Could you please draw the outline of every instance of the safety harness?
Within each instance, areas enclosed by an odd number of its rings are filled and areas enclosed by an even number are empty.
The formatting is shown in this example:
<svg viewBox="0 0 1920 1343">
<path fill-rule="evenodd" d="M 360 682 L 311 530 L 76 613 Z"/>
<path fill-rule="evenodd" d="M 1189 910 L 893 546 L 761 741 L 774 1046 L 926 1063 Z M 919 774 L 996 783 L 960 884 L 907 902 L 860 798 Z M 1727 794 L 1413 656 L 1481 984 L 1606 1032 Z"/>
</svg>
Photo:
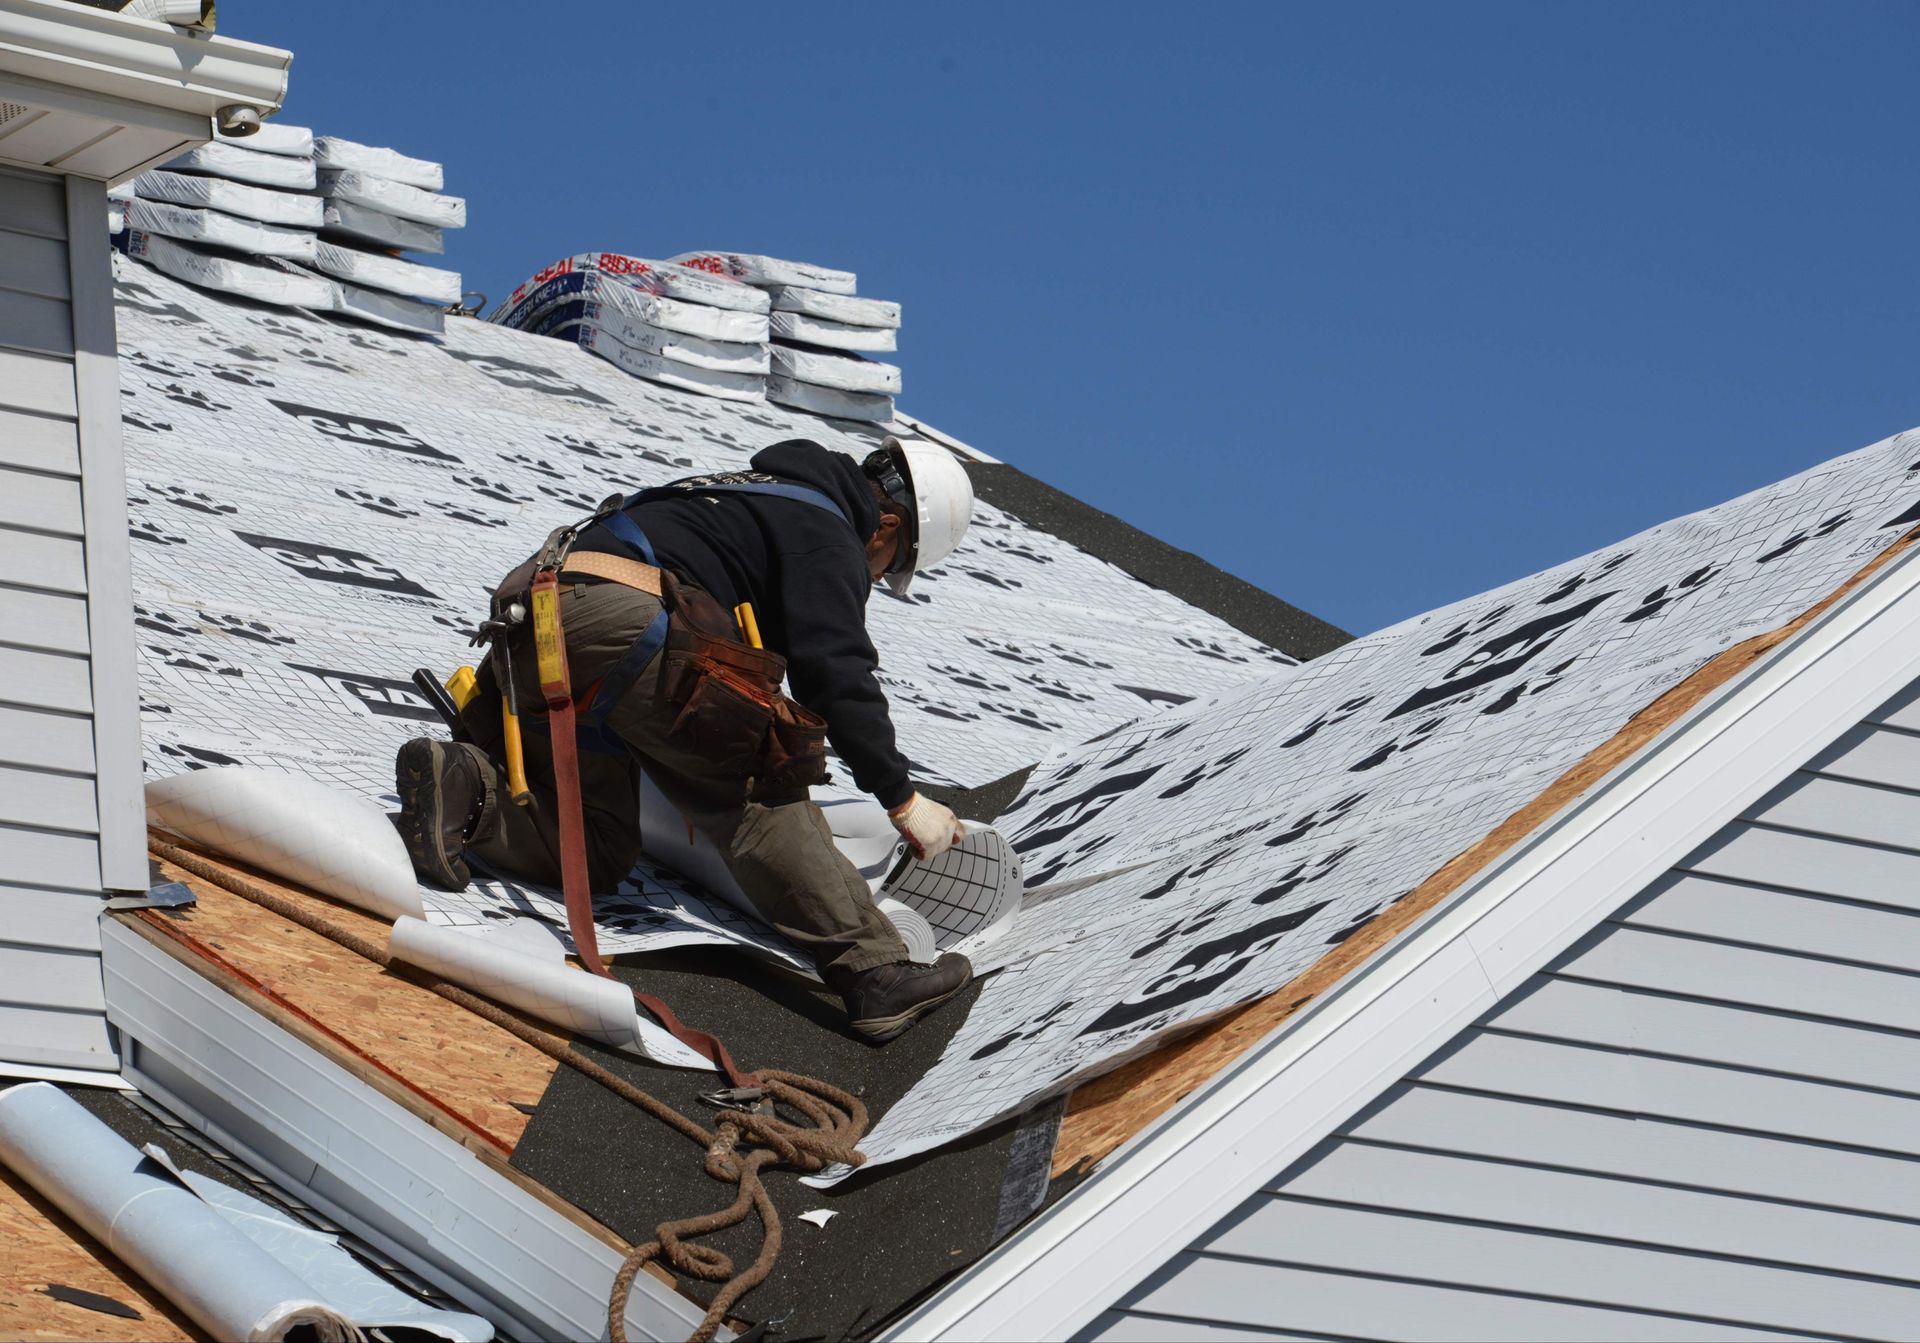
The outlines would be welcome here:
<svg viewBox="0 0 1920 1343">
<path fill-rule="evenodd" d="M 823 492 L 804 486 L 776 482 L 695 480 L 646 490 L 607 503 L 589 519 L 551 533 L 533 561 L 528 600 L 541 694 L 546 707 L 558 808 L 562 888 L 569 926 L 582 966 L 597 975 L 613 979 L 600 955 L 592 908 L 579 763 L 582 734 L 568 664 L 558 597 L 562 573 L 581 572 L 663 596 L 663 608 L 592 691 L 586 707 L 590 749 L 624 751 L 607 727 L 609 715 L 667 643 L 672 623 L 665 596 L 670 590 L 647 535 L 625 510 L 643 503 L 691 494 L 736 493 L 786 498 L 824 509 L 847 522 L 846 513 Z M 736 1088 L 759 1089 L 761 1075 L 740 1068 L 718 1037 L 686 1026 L 663 1000 L 634 988 L 635 999 L 674 1036 L 714 1064 Z M 569 558 L 578 534 L 597 521 L 640 561 L 589 553 Z M 496 612 L 511 603 L 501 596 L 517 585 L 511 577 L 495 600 Z M 496 638 L 505 639 L 507 626 L 496 624 Z"/>
</svg>

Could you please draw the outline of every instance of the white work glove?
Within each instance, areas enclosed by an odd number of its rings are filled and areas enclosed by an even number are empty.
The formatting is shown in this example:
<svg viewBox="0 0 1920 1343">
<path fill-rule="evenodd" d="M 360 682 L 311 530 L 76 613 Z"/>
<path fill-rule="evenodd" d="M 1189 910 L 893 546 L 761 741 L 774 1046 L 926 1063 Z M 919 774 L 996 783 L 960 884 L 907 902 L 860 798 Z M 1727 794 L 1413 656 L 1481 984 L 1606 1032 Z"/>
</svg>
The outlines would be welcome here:
<svg viewBox="0 0 1920 1343">
<path fill-rule="evenodd" d="M 964 837 L 960 822 L 953 811 L 941 804 L 915 792 L 906 803 L 887 812 L 889 819 L 895 828 L 906 840 L 915 858 L 923 861 L 939 856 Z"/>
</svg>

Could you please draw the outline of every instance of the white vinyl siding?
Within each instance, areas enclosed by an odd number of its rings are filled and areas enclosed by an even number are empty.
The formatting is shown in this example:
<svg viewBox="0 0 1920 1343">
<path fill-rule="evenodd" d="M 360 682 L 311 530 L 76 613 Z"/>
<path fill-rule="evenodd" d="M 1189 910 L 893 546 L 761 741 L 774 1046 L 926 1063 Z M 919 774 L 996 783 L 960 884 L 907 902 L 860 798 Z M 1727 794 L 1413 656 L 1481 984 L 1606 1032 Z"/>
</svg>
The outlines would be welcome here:
<svg viewBox="0 0 1920 1343">
<path fill-rule="evenodd" d="M 131 687 L 132 629 L 110 286 L 100 184 L 0 170 L 0 1063 L 112 1069 L 117 1063 L 104 1020 L 97 919 L 107 890 L 145 885 L 137 814 L 130 832 L 126 798 L 140 789 L 136 702 Z"/>
<path fill-rule="evenodd" d="M 1085 1339 L 1407 1338 L 1424 1339 L 1911 1338 L 1920 1315 L 1920 682 L 1841 738 L 1289 1169 L 1088 1327 Z"/>
</svg>

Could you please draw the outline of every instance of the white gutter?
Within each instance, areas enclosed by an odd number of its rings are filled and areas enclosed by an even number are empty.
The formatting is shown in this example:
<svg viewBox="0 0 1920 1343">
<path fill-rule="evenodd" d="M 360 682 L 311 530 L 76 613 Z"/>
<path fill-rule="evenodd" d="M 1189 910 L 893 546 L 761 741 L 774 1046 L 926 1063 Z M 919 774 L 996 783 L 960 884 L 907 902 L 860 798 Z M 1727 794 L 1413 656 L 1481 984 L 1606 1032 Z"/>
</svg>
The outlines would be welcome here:
<svg viewBox="0 0 1920 1343">
<path fill-rule="evenodd" d="M 279 108 L 286 93 L 291 52 L 56 0 L 0 0 L 0 72 L 159 109 L 205 117 L 228 105 L 249 105 L 265 115 Z"/>
<path fill-rule="evenodd" d="M 1099 1172 L 883 1336 L 903 1340 L 1068 1339 L 1443 1043 L 1910 680 L 1920 660 L 1920 549 L 1897 558 L 1794 637 L 1688 714 L 1323 998 L 1290 1020 L 1113 1156 Z"/>
</svg>

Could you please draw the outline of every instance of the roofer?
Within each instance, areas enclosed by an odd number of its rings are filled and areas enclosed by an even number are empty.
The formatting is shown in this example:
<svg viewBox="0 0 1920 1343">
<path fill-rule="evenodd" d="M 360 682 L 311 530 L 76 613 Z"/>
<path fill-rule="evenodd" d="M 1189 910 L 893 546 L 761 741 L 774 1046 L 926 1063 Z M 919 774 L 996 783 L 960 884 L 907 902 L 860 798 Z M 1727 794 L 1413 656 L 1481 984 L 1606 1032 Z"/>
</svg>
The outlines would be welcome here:
<svg viewBox="0 0 1920 1343">
<path fill-rule="evenodd" d="M 640 857 L 639 767 L 718 849 L 739 886 L 765 920 L 810 956 L 828 986 L 843 996 L 853 1030 L 872 1041 L 890 1039 L 965 986 L 972 974 L 966 958 L 949 952 L 930 965 L 915 964 L 858 870 L 838 849 L 808 786 L 825 778 L 825 738 L 920 858 L 936 857 L 962 836 L 953 811 L 915 790 L 895 737 L 864 616 L 873 583 L 904 599 L 917 571 L 950 554 L 969 525 L 974 496 L 965 470 L 942 448 L 890 438 L 862 462 L 804 439 L 785 440 L 755 454 L 748 472 L 696 477 L 610 501 L 591 520 L 549 538 L 560 628 L 578 721 L 578 762 L 590 890 L 610 892 Z M 568 702 L 542 696 L 533 624 L 521 614 L 536 556 L 495 593 L 496 646 L 460 716 L 465 741 L 418 738 L 401 747 L 396 763 L 402 834 L 418 874 L 445 889 L 463 889 L 470 876 L 463 849 L 497 871 L 558 885 L 564 869 L 553 750 L 540 705 Z M 532 805 L 513 806 L 500 685 L 507 679 L 523 725 L 525 779 Z M 793 699 L 779 692 L 783 666 Z"/>
</svg>

